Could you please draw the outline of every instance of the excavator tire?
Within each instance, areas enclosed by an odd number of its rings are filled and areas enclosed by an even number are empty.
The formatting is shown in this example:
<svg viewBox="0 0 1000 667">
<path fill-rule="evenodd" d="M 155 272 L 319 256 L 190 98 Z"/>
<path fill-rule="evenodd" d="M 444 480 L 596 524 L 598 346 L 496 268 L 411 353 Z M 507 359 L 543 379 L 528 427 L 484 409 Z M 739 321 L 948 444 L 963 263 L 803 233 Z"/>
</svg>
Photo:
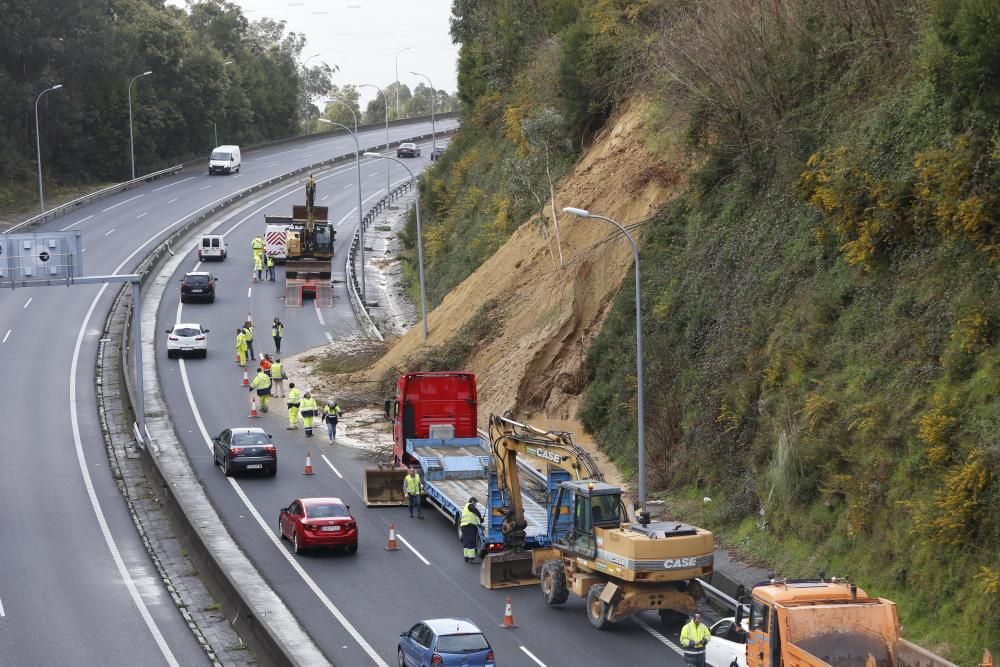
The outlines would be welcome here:
<svg viewBox="0 0 1000 667">
<path fill-rule="evenodd" d="M 611 624 L 608 618 L 609 605 L 601 600 L 599 598 L 606 584 L 595 584 L 590 587 L 587 594 L 586 607 L 588 619 L 593 627 L 598 630 L 604 630 Z"/>
<path fill-rule="evenodd" d="M 565 603 L 568 599 L 569 593 L 564 567 L 562 561 L 553 559 L 543 563 L 541 574 L 541 588 L 544 600 L 547 605 L 556 605 Z"/>
<path fill-rule="evenodd" d="M 660 609 L 658 612 L 662 624 L 666 630 L 671 631 L 681 627 L 688 621 L 688 615 L 673 609 Z"/>
</svg>

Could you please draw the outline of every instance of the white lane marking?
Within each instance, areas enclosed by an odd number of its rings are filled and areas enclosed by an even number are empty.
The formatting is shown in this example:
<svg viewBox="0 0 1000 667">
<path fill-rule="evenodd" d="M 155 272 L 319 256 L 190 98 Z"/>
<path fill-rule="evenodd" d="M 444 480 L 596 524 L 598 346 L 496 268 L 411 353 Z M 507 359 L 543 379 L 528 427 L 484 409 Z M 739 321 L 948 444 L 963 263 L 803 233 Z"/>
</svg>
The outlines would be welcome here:
<svg viewBox="0 0 1000 667">
<path fill-rule="evenodd" d="M 343 479 L 343 476 L 324 454 L 320 456 L 335 473 L 339 478 Z"/>
<path fill-rule="evenodd" d="M 315 311 L 318 319 L 321 326 L 325 326 L 325 321 L 320 308 L 317 304 L 315 307 Z"/>
<path fill-rule="evenodd" d="M 321 602 L 334 616 L 359 645 L 379 667 L 389 667 L 378 654 L 322 590 L 289 551 L 284 547 L 279 539 L 264 520 L 236 480 L 231 477 L 227 479 L 250 513 L 267 536 L 289 564 Z M 185 361 L 181 359 L 179 363 L 182 381 L 195 421 L 204 442 L 214 456 L 212 441 L 206 429 L 195 401 L 187 374 Z M 181 320 L 181 304 L 178 304 L 177 319 Z"/>
<path fill-rule="evenodd" d="M 252 292 L 252 287 L 248 288 L 248 299 L 251 298 Z"/>
<path fill-rule="evenodd" d="M 541 661 L 530 651 L 524 646 L 519 646 L 520 650 L 524 652 L 528 657 L 541 667 L 546 667 L 545 663 Z"/>
<path fill-rule="evenodd" d="M 328 195 L 321 197 L 321 201 L 324 201 L 329 198 L 329 195 Z"/>
<path fill-rule="evenodd" d="M 83 339 L 91 317 L 109 283 L 104 283 L 91 304 L 79 329 L 73 352 L 69 382 L 70 418 L 75 449 L 80 470 L 90 501 L 92 509 L 98 521 L 102 534 L 120 575 L 126 586 L 132 599 L 167 663 L 172 666 L 179 667 L 178 662 L 151 615 L 128 570 L 111 533 L 93 484 L 84 454 L 79 422 L 77 402 L 77 372 Z"/>
<path fill-rule="evenodd" d="M 5 617 L 5 611 L 2 602 L 2 600 L 0 600 L 0 617 Z"/>
<path fill-rule="evenodd" d="M 33 297 L 31 298 L 29 298 L 24 304 L 22 308 L 25 309 L 29 306 L 33 299 Z"/>
<path fill-rule="evenodd" d="M 310 154 L 305 154 L 301 157 L 310 157 L 314 154 L 312 153 L 308 153 Z"/>
<path fill-rule="evenodd" d="M 88 221 L 95 216 L 92 214 L 65 227 L 59 231 L 66 231 L 76 225 Z"/>
<path fill-rule="evenodd" d="M 11 329 L 8 329 L 2 341 L 2 343 L 6 343 L 6 342 L 10 335 L 12 331 Z"/>
<path fill-rule="evenodd" d="M 82 248 L 81 250 L 81 254 L 82 253 L 86 251 L 86 248 Z"/>
<path fill-rule="evenodd" d="M 426 565 L 430 565 L 430 562 L 418 551 L 398 532 L 396 532 L 396 537 L 408 548 Z"/>
<path fill-rule="evenodd" d="M 193 180 L 196 177 L 192 176 L 163 186 L 153 189 L 153 193 L 173 186 L 187 181 Z"/>
<path fill-rule="evenodd" d="M 374 177 L 379 175 L 378 172 L 373 172 L 369 174 L 369 177 Z"/>
<path fill-rule="evenodd" d="M 113 228 L 104 235 L 106 237 L 115 232 L 117 228 Z"/>
<path fill-rule="evenodd" d="M 264 168 L 268 168 L 272 167 L 277 166 L 280 164 L 278 163 L 272 163 L 264 166 L 266 167 Z"/>
<path fill-rule="evenodd" d="M 330 332 L 324 332 L 329 342 L 332 343 L 334 342 L 332 335 L 331 336 Z"/>
<path fill-rule="evenodd" d="M 234 179 L 240 178 L 243 174 L 239 173 L 232 177 Z"/>
<path fill-rule="evenodd" d="M 173 203 L 179 200 L 178 199 L 178 198 L 175 198 L 170 200 L 166 203 L 169 204 Z"/>
<path fill-rule="evenodd" d="M 351 183 L 349 183 L 342 188 L 345 189 L 345 190 L 351 188 L 353 184 Z"/>
<path fill-rule="evenodd" d="M 148 214 L 148 211 L 146 211 L 137 216 L 136 220 L 137 219 L 140 219 Z"/>
<path fill-rule="evenodd" d="M 655 638 L 678 654 L 683 655 L 683 651 L 679 647 L 666 637 L 637 616 L 633 616 L 632 620 Z"/>
<path fill-rule="evenodd" d="M 141 194 L 134 197 L 125 200 L 102 210 L 102 214 L 124 204 L 144 196 L 145 195 Z"/>
<path fill-rule="evenodd" d="M 200 188 L 199 187 L 199 191 L 202 191 L 208 189 L 212 187 L 211 185 L 207 185 Z"/>
</svg>

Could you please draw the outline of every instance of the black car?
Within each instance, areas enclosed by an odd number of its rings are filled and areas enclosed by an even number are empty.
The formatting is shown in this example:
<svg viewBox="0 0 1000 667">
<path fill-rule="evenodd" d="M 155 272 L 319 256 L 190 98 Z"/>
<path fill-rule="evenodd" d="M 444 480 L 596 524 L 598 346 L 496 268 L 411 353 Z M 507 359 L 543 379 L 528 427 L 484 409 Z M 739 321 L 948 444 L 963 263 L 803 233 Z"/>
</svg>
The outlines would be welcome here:
<svg viewBox="0 0 1000 667">
<path fill-rule="evenodd" d="M 397 157 L 419 157 L 421 154 L 421 149 L 414 143 L 401 143 L 397 149 Z"/>
<path fill-rule="evenodd" d="M 439 146 L 433 149 L 430 158 L 433 161 L 437 160 L 444 152 L 446 148 Z"/>
<path fill-rule="evenodd" d="M 276 447 L 270 435 L 258 427 L 226 429 L 213 439 L 213 464 L 221 466 L 224 474 L 228 477 L 237 472 L 260 471 L 270 476 L 277 475 L 277 460 Z"/>
<path fill-rule="evenodd" d="M 185 275 L 181 282 L 181 302 L 186 303 L 192 300 L 205 300 L 209 302 L 215 302 L 215 284 L 217 280 L 210 272 L 190 272 Z"/>
</svg>

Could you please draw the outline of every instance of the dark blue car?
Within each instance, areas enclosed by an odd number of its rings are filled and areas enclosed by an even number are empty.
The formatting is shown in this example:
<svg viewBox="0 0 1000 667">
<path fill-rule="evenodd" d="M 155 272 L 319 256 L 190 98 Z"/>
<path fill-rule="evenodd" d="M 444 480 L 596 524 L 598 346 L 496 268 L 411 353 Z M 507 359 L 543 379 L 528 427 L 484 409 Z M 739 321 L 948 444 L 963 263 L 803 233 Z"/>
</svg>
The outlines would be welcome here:
<svg viewBox="0 0 1000 667">
<path fill-rule="evenodd" d="M 466 667 L 495 667 L 494 653 L 487 639 L 478 627 L 468 619 L 456 618 L 423 620 L 415 625 L 408 631 L 401 634 L 398 649 L 398 658 L 400 667 L 429 667 L 433 665 L 450 665 Z"/>
</svg>

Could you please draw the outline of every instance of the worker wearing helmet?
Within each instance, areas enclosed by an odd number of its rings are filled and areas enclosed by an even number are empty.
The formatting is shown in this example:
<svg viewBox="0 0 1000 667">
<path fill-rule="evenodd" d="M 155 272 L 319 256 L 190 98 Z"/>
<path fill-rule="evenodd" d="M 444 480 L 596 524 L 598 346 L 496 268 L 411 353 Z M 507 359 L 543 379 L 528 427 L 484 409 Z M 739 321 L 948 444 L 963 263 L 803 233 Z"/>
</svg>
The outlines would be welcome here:
<svg viewBox="0 0 1000 667">
<path fill-rule="evenodd" d="M 697 667 L 705 667 L 705 648 L 711 637 L 711 633 L 706 625 L 702 623 L 701 615 L 697 612 L 692 616 L 692 620 L 683 627 L 680 636 L 680 642 L 684 655 L 685 664 Z"/>
<path fill-rule="evenodd" d="M 478 501 L 476 497 L 471 497 L 468 503 L 463 508 L 460 523 L 460 527 L 462 538 L 464 559 L 466 563 L 475 562 L 476 554 L 476 544 L 480 525 L 483 521 L 482 515 L 477 507 Z"/>
</svg>

